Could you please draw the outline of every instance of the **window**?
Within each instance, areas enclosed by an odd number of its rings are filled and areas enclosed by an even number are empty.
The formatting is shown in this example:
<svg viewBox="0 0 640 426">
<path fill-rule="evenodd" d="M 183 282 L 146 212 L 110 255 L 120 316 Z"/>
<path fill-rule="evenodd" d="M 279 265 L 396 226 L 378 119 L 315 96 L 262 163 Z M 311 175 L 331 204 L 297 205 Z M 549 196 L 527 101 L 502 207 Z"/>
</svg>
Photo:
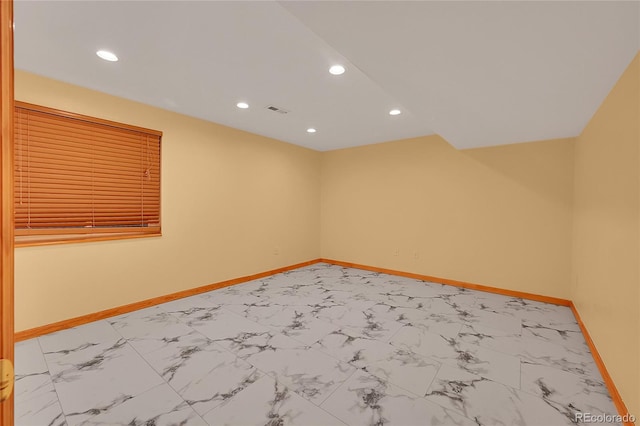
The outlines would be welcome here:
<svg viewBox="0 0 640 426">
<path fill-rule="evenodd" d="M 15 163 L 15 223 L 16 245 L 26 245 L 43 243 L 92 239 L 104 239 L 156 235 L 160 235 L 160 156 L 161 132 L 116 123 L 16 101 L 14 124 L 15 143 L 14 147 Z"/>
</svg>

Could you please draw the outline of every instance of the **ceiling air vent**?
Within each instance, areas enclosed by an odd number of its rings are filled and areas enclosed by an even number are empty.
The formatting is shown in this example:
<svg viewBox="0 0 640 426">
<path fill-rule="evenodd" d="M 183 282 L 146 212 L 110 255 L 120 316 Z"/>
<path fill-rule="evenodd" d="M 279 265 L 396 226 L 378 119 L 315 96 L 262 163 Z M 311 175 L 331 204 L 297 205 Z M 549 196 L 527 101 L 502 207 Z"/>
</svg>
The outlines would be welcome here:
<svg viewBox="0 0 640 426">
<path fill-rule="evenodd" d="M 268 110 L 282 114 L 288 114 L 289 111 L 282 109 L 272 105 L 266 107 Z"/>
</svg>

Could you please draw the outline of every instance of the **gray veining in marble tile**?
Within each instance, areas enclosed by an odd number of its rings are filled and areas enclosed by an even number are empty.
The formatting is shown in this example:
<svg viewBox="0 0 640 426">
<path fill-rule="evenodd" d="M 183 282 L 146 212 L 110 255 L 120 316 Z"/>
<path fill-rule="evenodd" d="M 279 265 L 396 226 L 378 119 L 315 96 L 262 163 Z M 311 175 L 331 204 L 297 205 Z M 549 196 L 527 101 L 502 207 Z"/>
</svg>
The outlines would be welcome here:
<svg viewBox="0 0 640 426">
<path fill-rule="evenodd" d="M 419 395 L 424 393 L 430 384 L 439 367 L 440 363 L 411 351 L 399 348 L 384 342 L 356 335 L 350 335 L 342 331 L 337 331 L 327 336 L 317 343 L 313 347 L 342 361 L 364 370 L 388 382 Z"/>
<path fill-rule="evenodd" d="M 557 411 L 542 399 L 516 389 L 490 380 L 453 366 L 443 365 L 425 396 L 426 399 L 456 411 L 482 425 L 566 425 L 573 423 L 563 412 Z"/>
<path fill-rule="evenodd" d="M 14 389 L 15 395 L 15 423 L 19 425 L 44 425 L 61 426 L 67 424 L 63 413 L 44 358 L 37 339 L 33 339 L 17 343 L 15 349 L 15 385 Z"/>
<path fill-rule="evenodd" d="M 616 409 L 603 381 L 595 378 L 568 372 L 551 367 L 538 365 L 522 364 L 522 389 L 540 397 L 548 404 L 571 419 L 576 419 L 576 413 L 609 414 L 617 414 Z"/>
<path fill-rule="evenodd" d="M 369 425 L 373 426 L 387 424 L 410 425 L 435 424 L 460 425 L 475 425 L 472 420 L 425 399 L 411 394 L 379 378 L 362 371 L 358 371 L 333 394 L 321 407 L 349 425 Z"/>
<path fill-rule="evenodd" d="M 458 336 L 458 340 L 464 342 L 477 345 L 483 347 L 499 352 L 519 357 L 523 351 L 523 345 L 520 333 L 500 330 L 482 325 L 482 322 L 477 324 L 465 325 L 461 328 Z"/>
<path fill-rule="evenodd" d="M 442 363 L 453 365 L 472 373 L 518 388 L 520 383 L 520 359 L 514 356 L 495 351 L 473 344 L 466 343 L 455 338 L 449 338 L 431 333 L 415 327 L 406 326 L 392 338 L 391 344 L 433 359 Z"/>
<path fill-rule="evenodd" d="M 276 380 L 310 401 L 319 404 L 355 371 L 355 368 L 346 363 L 341 362 L 321 352 L 307 347 L 292 346 L 285 342 L 279 342 L 270 350 L 256 352 L 243 357 L 246 361 L 275 378 Z"/>
<path fill-rule="evenodd" d="M 576 348 L 573 344 L 569 346 L 545 341 L 544 340 L 523 338 L 523 351 L 520 357 L 523 365 L 539 365 L 553 367 L 563 371 L 574 373 L 575 374 L 586 375 L 600 379 L 600 374 L 591 354 L 587 348 L 580 347 Z"/>
<path fill-rule="evenodd" d="M 265 376 L 259 380 L 226 404 L 212 410 L 204 417 L 209 425 L 231 426 L 242 425 L 265 425 L 269 426 L 286 425 L 315 426 L 341 426 L 345 424 L 317 406 L 309 402 L 269 376 Z"/>
<path fill-rule="evenodd" d="M 79 424 L 94 416 L 107 412 L 122 403 L 162 383 L 162 379 L 126 341 L 106 321 L 99 321 L 39 338 L 60 403 L 69 425 Z"/>
<path fill-rule="evenodd" d="M 84 426 L 95 425 L 113 425 L 142 426 L 150 425 L 159 426 L 163 425 L 170 426 L 174 425 L 195 426 L 207 426 L 206 422 L 166 384 L 162 384 L 134 397 L 130 398 L 104 412 L 92 417 L 80 424 Z"/>
</svg>

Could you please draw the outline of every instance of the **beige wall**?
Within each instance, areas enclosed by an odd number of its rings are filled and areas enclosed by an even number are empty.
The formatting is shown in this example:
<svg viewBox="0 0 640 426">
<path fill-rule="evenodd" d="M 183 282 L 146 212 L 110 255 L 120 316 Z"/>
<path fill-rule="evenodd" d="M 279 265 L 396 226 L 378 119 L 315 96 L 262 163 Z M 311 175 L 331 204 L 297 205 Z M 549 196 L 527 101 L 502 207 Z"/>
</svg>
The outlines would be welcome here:
<svg viewBox="0 0 640 426">
<path fill-rule="evenodd" d="M 17 248 L 15 255 L 15 306 L 17 331 L 157 296 L 305 261 L 319 257 L 319 223 L 320 153 L 288 144 L 22 72 L 16 71 L 15 99 L 163 131 L 162 160 L 162 237 L 103 242 Z M 273 254 L 276 246 L 280 254 Z"/>
<path fill-rule="evenodd" d="M 557 297 L 568 298 L 571 260 L 571 211 L 573 172 L 573 140 L 567 139 L 458 151 L 437 135 L 323 153 L 322 162 L 322 211 L 321 252 L 323 257 Z"/>
<path fill-rule="evenodd" d="M 640 316 L 639 224 L 640 174 L 640 59 L 637 55 L 576 142 L 575 151 L 574 237 L 573 242 L 573 275 L 571 283 L 571 296 L 592 337 L 628 408 L 636 417 L 640 417 Z"/>
</svg>

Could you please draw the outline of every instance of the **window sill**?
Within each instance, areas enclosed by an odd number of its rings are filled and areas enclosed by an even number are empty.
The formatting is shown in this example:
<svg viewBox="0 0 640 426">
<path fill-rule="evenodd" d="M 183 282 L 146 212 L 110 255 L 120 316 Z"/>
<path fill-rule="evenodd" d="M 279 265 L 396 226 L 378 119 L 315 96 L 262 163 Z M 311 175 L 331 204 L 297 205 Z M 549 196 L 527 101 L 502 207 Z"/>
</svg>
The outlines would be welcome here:
<svg viewBox="0 0 640 426">
<path fill-rule="evenodd" d="M 134 233 L 128 233 L 104 233 L 82 234 L 67 234 L 45 235 L 25 235 L 15 236 L 15 242 L 14 246 L 17 248 L 24 247 L 48 245 L 79 243 L 128 239 L 140 238 L 157 237 L 162 236 L 161 232 L 145 233 L 146 234 Z"/>
</svg>

